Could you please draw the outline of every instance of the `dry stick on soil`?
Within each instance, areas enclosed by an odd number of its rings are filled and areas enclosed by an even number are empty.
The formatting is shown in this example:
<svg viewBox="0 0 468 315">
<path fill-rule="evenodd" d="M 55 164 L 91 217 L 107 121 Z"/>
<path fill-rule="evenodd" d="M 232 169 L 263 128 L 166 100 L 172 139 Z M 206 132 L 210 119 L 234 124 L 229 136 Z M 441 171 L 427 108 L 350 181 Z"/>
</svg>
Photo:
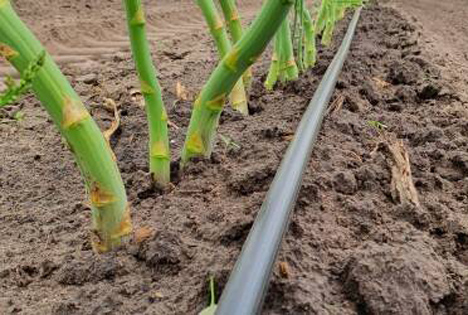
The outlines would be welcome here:
<svg viewBox="0 0 468 315">
<path fill-rule="evenodd" d="M 108 251 L 121 244 L 122 237 L 131 233 L 131 225 L 130 214 L 125 189 L 111 149 L 103 135 L 76 93 L 70 85 L 50 56 L 46 54 L 43 65 L 33 78 L 32 85 L 34 91 L 67 142 L 76 159 L 85 181 L 91 204 L 94 233 L 93 246 L 99 252 Z M 43 47 L 17 15 L 8 0 L 0 0 L 0 44 L 9 47 L 15 53 L 6 58 L 22 75 L 32 60 L 44 51 Z"/>
<path fill-rule="evenodd" d="M 105 98 L 104 101 L 104 106 L 114 114 L 114 119 L 111 124 L 111 125 L 108 129 L 103 132 L 103 134 L 110 146 L 110 139 L 113 134 L 117 131 L 120 126 L 120 116 L 119 111 L 117 105 L 113 100 L 109 98 Z"/>
<path fill-rule="evenodd" d="M 157 77 L 156 71 L 152 61 L 149 45 L 146 34 L 146 25 L 145 16 L 141 0 L 124 0 L 124 4 L 127 12 L 127 22 L 131 43 L 132 51 L 140 81 L 141 91 L 144 97 L 146 104 L 146 110 L 149 128 L 149 156 L 150 172 L 155 183 L 164 188 L 170 181 L 170 151 L 168 137 L 167 116 L 165 108 L 163 103 L 161 89 Z"/>
<path fill-rule="evenodd" d="M 202 11 L 211 33 L 215 41 L 220 58 L 221 59 L 226 56 L 232 47 L 223 23 L 218 13 L 213 0 L 197 0 L 197 2 Z M 230 96 L 231 107 L 245 115 L 248 115 L 248 109 L 247 98 L 243 82 L 239 80 L 234 87 Z"/>
<path fill-rule="evenodd" d="M 220 115 L 223 109 L 226 97 L 243 74 L 256 60 L 264 50 L 282 22 L 286 17 L 294 1 L 295 0 L 268 0 L 263 6 L 261 12 L 239 42 L 230 51 L 215 69 L 194 104 L 192 115 L 186 139 L 181 157 L 182 161 L 181 165 L 182 167 L 192 158 L 198 156 L 210 157 L 212 150 L 213 142 Z"/>
<path fill-rule="evenodd" d="M 239 13 L 236 4 L 236 0 L 219 0 L 224 16 L 229 28 L 232 39 L 234 44 L 238 42 L 241 38 L 243 34 L 243 30 L 242 27 Z M 250 87 L 252 79 L 252 69 L 248 68 L 243 76 L 244 85 L 246 88 Z"/>
<path fill-rule="evenodd" d="M 397 202 L 404 203 L 410 203 L 416 206 L 420 206 L 418 194 L 413 182 L 409 157 L 409 155 L 402 140 L 395 140 L 393 141 L 388 141 L 387 144 L 389 150 L 392 156 L 393 163 L 392 168 L 392 175 L 391 190 L 392 198 Z"/>
</svg>

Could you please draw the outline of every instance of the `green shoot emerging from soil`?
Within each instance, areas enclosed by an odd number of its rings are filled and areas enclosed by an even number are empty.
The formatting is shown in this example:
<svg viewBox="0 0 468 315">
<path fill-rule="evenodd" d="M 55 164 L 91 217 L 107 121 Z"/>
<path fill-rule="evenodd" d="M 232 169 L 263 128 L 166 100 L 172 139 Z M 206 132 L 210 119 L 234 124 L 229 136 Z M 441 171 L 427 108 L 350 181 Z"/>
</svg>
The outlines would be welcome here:
<svg viewBox="0 0 468 315">
<path fill-rule="evenodd" d="M 146 21 L 143 6 L 140 0 L 124 0 L 124 4 L 127 14 L 127 23 L 130 36 L 132 51 L 139 77 L 141 89 L 143 95 L 146 103 L 146 109 L 149 128 L 149 156 L 150 172 L 156 184 L 163 188 L 170 182 L 170 153 L 168 136 L 167 115 L 163 102 L 161 90 L 157 77 L 155 68 L 153 64 L 149 45 L 146 33 Z"/>
<path fill-rule="evenodd" d="M 382 131 L 387 129 L 389 127 L 383 123 L 379 121 L 372 121 L 372 120 L 367 122 L 369 126 L 379 131 Z"/>
<path fill-rule="evenodd" d="M 210 305 L 198 314 L 201 315 L 214 315 L 216 311 L 217 306 L 215 303 L 215 298 L 216 300 L 215 293 L 215 283 L 214 278 L 215 277 L 211 276 L 209 282 L 210 301 Z"/>
</svg>

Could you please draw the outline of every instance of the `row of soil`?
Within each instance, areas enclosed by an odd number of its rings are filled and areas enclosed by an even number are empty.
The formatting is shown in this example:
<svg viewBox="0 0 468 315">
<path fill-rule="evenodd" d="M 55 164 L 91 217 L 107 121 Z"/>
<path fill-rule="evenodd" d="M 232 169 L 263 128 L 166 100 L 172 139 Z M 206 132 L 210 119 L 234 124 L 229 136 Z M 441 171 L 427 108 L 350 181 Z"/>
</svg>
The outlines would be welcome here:
<svg viewBox="0 0 468 315">
<path fill-rule="evenodd" d="M 162 194 L 151 187 L 148 176 L 146 117 L 137 89 L 137 79 L 129 53 L 117 53 L 111 60 L 91 68 L 70 65 L 64 70 L 102 128 L 110 126 L 112 115 L 101 106 L 105 98 L 111 98 L 121 106 L 122 124 L 112 143 L 128 191 L 136 233 L 134 239 L 119 251 L 103 255 L 94 255 L 89 242 L 90 210 L 86 203 L 79 173 L 71 157 L 44 111 L 31 95 L 18 105 L 25 114 L 25 120 L 17 124 L 0 124 L 0 225 L 0 313 L 44 314 L 197 314 L 207 303 L 207 277 L 214 274 L 219 296 L 295 129 L 320 79 L 330 62 L 347 26 L 349 18 L 339 25 L 332 48 L 320 48 L 318 65 L 297 80 L 267 92 L 263 87 L 269 63 L 269 52 L 254 69 L 255 77 L 250 96 L 250 116 L 245 118 L 228 108 L 221 117 L 219 133 L 238 145 L 218 139 L 212 159 L 195 161 L 175 182 L 171 192 Z M 414 26 L 395 11 L 375 3 L 364 9 L 351 50 L 310 162 L 290 227 L 284 243 L 262 314 L 466 314 L 468 310 L 467 290 L 468 238 L 467 196 L 468 182 L 468 126 L 460 112 L 464 110 L 460 97 L 444 79 L 432 62 L 433 57 L 420 42 L 420 34 Z M 192 33 L 189 40 L 172 39 L 164 41 L 154 53 L 171 122 L 171 144 L 176 162 L 190 117 L 192 99 L 216 64 L 216 55 L 208 33 Z M 409 152 L 413 179 L 420 201 L 415 204 L 399 199 L 392 184 L 393 157 L 389 148 L 400 138 Z M 177 100 L 174 88 L 178 81 L 186 87 L 189 100 Z M 0 114 L 10 116 L 19 107 L 9 107 Z"/>
</svg>

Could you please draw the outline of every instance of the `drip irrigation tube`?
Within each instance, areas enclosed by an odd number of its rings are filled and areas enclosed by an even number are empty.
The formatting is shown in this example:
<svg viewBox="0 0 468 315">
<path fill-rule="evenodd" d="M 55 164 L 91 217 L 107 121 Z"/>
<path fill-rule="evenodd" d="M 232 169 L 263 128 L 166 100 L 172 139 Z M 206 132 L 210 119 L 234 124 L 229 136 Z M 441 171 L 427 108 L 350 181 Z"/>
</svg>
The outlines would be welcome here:
<svg viewBox="0 0 468 315">
<path fill-rule="evenodd" d="M 360 7 L 355 13 L 339 50 L 327 70 L 300 123 L 294 139 L 290 145 L 270 187 L 269 191 L 245 243 L 222 295 L 216 313 L 218 315 L 251 315 L 260 313 L 274 264 L 290 219 L 291 214 L 296 202 L 298 193 L 302 183 L 303 174 L 310 158 L 311 152 L 319 132 L 325 111 L 333 93 L 337 80 L 347 56 L 360 15 Z"/>
</svg>

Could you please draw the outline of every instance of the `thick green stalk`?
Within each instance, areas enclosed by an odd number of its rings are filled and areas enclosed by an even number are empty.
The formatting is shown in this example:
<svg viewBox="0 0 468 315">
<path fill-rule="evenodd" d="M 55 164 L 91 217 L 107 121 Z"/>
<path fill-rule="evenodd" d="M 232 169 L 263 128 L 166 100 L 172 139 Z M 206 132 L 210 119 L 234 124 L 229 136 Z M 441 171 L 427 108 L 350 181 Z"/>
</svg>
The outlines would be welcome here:
<svg viewBox="0 0 468 315">
<path fill-rule="evenodd" d="M 304 7 L 304 0 L 296 0 L 295 13 L 296 18 L 297 16 L 297 22 L 295 25 L 297 33 L 298 31 L 297 40 L 297 44 L 296 48 L 297 52 L 296 62 L 298 68 L 301 72 L 305 70 L 304 63 L 304 56 L 303 52 L 304 46 L 304 19 L 303 15 Z"/>
<path fill-rule="evenodd" d="M 323 33 L 322 39 L 322 43 L 324 46 L 328 46 L 331 44 L 332 38 L 336 23 L 337 19 L 336 17 L 337 9 L 337 5 L 334 1 L 330 0 L 328 2 L 328 16 Z"/>
<path fill-rule="evenodd" d="M 254 63 L 264 50 L 276 32 L 282 22 L 286 17 L 293 3 L 293 0 L 267 0 L 263 6 L 260 13 L 247 31 L 240 40 L 223 59 L 211 75 L 194 104 L 192 115 L 187 135 L 182 154 L 182 166 L 191 158 L 197 156 L 202 156 L 209 157 L 212 151 L 213 141 L 218 123 L 219 118 L 224 106 L 225 98 L 246 70 Z"/>
<path fill-rule="evenodd" d="M 206 20 L 211 33 L 215 41 L 220 58 L 221 59 L 226 56 L 232 47 L 232 46 L 223 23 L 218 13 L 213 0 L 197 0 L 198 5 L 199 5 Z M 240 79 L 235 85 L 230 96 L 231 106 L 236 110 L 248 116 L 248 107 L 246 94 L 243 82 Z"/>
<path fill-rule="evenodd" d="M 100 252 L 109 250 L 121 244 L 121 238 L 131 232 L 131 223 L 128 203 L 123 183 L 111 148 L 96 124 L 75 92 L 50 56 L 46 54 L 41 69 L 37 71 L 32 81 L 32 87 L 37 96 L 50 115 L 71 149 L 82 172 L 90 199 L 95 236 L 93 240 L 93 247 Z M 0 0 L 0 46 L 11 52 L 7 57 L 8 61 L 23 75 L 31 61 L 35 60 L 45 50 L 40 43 L 23 23 L 14 11 L 8 0 Z"/>
<path fill-rule="evenodd" d="M 130 37 L 133 56 L 136 65 L 141 87 L 141 91 L 145 100 L 149 131 L 149 156 L 150 172 L 156 184 L 164 188 L 170 181 L 170 151 L 168 137 L 167 116 L 162 97 L 161 88 L 158 81 L 156 71 L 153 64 L 149 45 L 146 33 L 146 25 L 145 16 L 141 0 L 124 0 L 124 4 L 127 14 L 127 24 Z"/>
<path fill-rule="evenodd" d="M 289 22 L 286 18 L 280 27 L 279 32 L 280 39 L 281 45 L 280 70 L 280 77 L 287 81 L 296 80 L 298 77 L 298 70 L 294 55 L 291 33 Z"/>
<path fill-rule="evenodd" d="M 313 67 L 315 65 L 317 56 L 316 44 L 316 40 L 315 29 L 310 13 L 306 7 L 303 11 L 304 27 L 304 64 L 305 68 Z"/>
<path fill-rule="evenodd" d="M 234 44 L 238 42 L 241 38 L 243 34 L 243 30 L 242 27 L 239 13 L 236 4 L 236 0 L 219 0 L 221 5 L 222 10 L 230 31 L 232 39 Z M 252 77 L 252 71 L 249 67 L 243 75 L 244 86 L 248 87 L 251 85 Z"/>
<path fill-rule="evenodd" d="M 277 32 L 274 37 L 274 46 L 269 71 L 265 82 L 264 85 L 267 90 L 272 90 L 274 86 L 278 80 L 280 73 L 280 59 L 282 54 L 281 51 L 281 37 L 279 36 L 279 32 Z"/>
<path fill-rule="evenodd" d="M 326 26 L 327 21 L 329 18 L 329 4 L 330 0 L 322 0 L 320 6 L 317 17 L 316 24 L 315 28 L 317 32 L 317 34 L 321 34 L 325 28 Z"/>
</svg>

